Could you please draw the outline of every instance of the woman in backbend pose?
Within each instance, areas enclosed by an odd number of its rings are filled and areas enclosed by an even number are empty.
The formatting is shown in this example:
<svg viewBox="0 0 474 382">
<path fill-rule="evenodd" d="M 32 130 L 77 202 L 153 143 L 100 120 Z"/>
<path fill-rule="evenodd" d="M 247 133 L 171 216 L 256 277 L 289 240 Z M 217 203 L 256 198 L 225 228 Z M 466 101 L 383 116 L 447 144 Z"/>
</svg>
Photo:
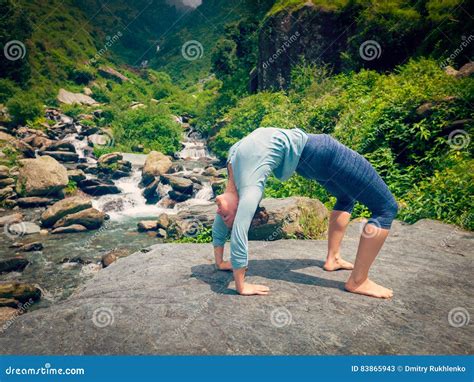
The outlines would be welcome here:
<svg viewBox="0 0 474 382">
<path fill-rule="evenodd" d="M 338 199 L 331 213 L 329 223 L 327 259 L 323 267 L 327 272 L 342 269 L 353 270 L 345 285 L 346 291 L 381 298 L 390 298 L 393 294 L 391 290 L 375 283 L 368 278 L 369 269 L 383 245 L 398 210 L 397 203 L 387 186 L 368 161 L 358 153 L 345 146 L 327 134 L 307 134 L 299 129 L 259 128 L 230 147 L 227 161 L 228 181 L 225 192 L 216 198 L 218 208 L 212 231 L 216 266 L 221 270 L 233 270 L 237 291 L 242 295 L 268 295 L 269 287 L 245 283 L 245 274 L 248 262 L 248 231 L 255 212 L 262 197 L 266 180 L 271 172 L 281 180 L 287 180 L 295 171 L 304 177 L 315 180 Z M 362 232 L 354 265 L 342 259 L 340 255 L 340 246 L 356 200 L 369 207 L 372 215 Z M 223 260 L 224 243 L 231 230 L 230 250 L 231 254 L 231 262 Z"/>
</svg>

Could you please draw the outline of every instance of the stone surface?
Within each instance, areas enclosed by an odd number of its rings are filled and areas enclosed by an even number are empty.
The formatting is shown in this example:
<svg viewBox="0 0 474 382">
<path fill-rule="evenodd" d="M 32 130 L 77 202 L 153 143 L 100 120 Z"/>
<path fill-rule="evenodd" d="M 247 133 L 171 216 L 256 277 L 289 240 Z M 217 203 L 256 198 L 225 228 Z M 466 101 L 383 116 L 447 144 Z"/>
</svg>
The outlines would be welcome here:
<svg viewBox="0 0 474 382">
<path fill-rule="evenodd" d="M 103 179 L 86 179 L 79 182 L 78 186 L 85 192 L 90 195 L 95 196 L 99 196 L 107 194 L 117 194 L 121 192 L 119 188 L 111 181 Z"/>
<path fill-rule="evenodd" d="M 78 224 L 74 224 L 64 227 L 60 227 L 56 228 L 51 231 L 51 234 L 58 234 L 71 233 L 75 233 L 87 231 L 87 228 L 82 225 Z"/>
<path fill-rule="evenodd" d="M 13 258 L 1 259 L 0 260 L 0 273 L 16 271 L 16 272 L 20 272 L 24 270 L 25 267 L 29 264 L 28 260 L 22 257 L 11 257 Z"/>
<path fill-rule="evenodd" d="M 0 330 L 1 330 L 3 325 L 9 321 L 14 319 L 15 317 L 19 315 L 18 310 L 10 307 L 1 307 L 0 310 Z M 5 327 L 7 326 L 6 324 Z"/>
<path fill-rule="evenodd" d="M 158 229 L 158 225 L 157 221 L 154 221 L 148 220 L 146 221 L 141 221 L 137 223 L 137 228 L 139 232 L 151 231 L 156 230 Z"/>
<path fill-rule="evenodd" d="M 128 78 L 116 70 L 108 66 L 100 66 L 98 70 L 99 74 L 106 78 L 109 78 L 115 80 L 120 83 L 130 80 Z"/>
<path fill-rule="evenodd" d="M 189 179 L 182 177 L 171 175 L 162 175 L 161 180 L 163 184 L 169 184 L 174 190 L 179 192 L 185 194 L 191 195 L 193 191 L 193 182 Z"/>
<path fill-rule="evenodd" d="M 26 283 L 14 282 L 2 282 L 0 285 L 0 306 L 18 306 L 19 303 L 23 303 L 27 302 L 31 299 L 35 301 L 39 300 L 41 296 L 41 291 L 34 285 Z"/>
<path fill-rule="evenodd" d="M 42 207 L 53 204 L 57 201 L 57 199 L 44 197 L 25 197 L 23 198 L 19 198 L 16 200 L 19 207 L 23 208 L 27 208 Z"/>
<path fill-rule="evenodd" d="M 79 224 L 89 229 L 96 229 L 100 227 L 104 222 L 105 214 L 102 212 L 94 208 L 88 208 L 72 214 L 68 214 L 59 220 L 54 224 L 54 228 L 63 227 Z"/>
<path fill-rule="evenodd" d="M 73 93 L 68 91 L 64 89 L 60 89 L 57 98 L 59 102 L 72 105 L 72 104 L 95 105 L 98 103 L 91 97 L 87 95 L 80 93 Z"/>
<path fill-rule="evenodd" d="M 16 223 L 21 222 L 23 218 L 23 214 L 21 213 L 15 213 L 11 214 L 0 217 L 0 227 L 4 227 L 3 226 L 12 224 Z"/>
<path fill-rule="evenodd" d="M 349 273 L 345 271 L 328 273 L 321 269 L 326 255 L 326 241 L 281 240 L 273 242 L 251 241 L 248 281 L 270 286 L 269 296 L 245 297 L 235 294 L 231 273 L 218 271 L 214 268 L 211 244 L 158 244 L 146 252 L 140 252 L 119 260 L 112 266 L 101 271 L 65 301 L 21 316 L 0 336 L 0 347 L 5 354 L 472 354 L 474 339 L 473 322 L 463 327 L 452 327 L 447 320 L 453 308 L 466 308 L 473 315 L 472 242 L 474 235 L 456 227 L 429 220 L 423 220 L 411 226 L 395 221 L 390 235 L 371 272 L 374 280 L 392 288 L 395 294 L 393 300 L 383 301 L 344 292 L 343 287 Z M 341 253 L 348 260 L 354 260 L 360 232 L 360 222 L 350 223 Z"/>
<path fill-rule="evenodd" d="M 36 234 L 40 232 L 41 228 L 36 224 L 32 222 L 21 222 L 13 224 L 12 224 L 8 226 L 8 232 L 10 235 L 19 236 L 34 234 Z"/>
<path fill-rule="evenodd" d="M 17 184 L 17 193 L 23 196 L 42 196 L 54 194 L 66 187 L 68 183 L 67 169 L 51 156 L 41 156 L 43 157 L 32 159 L 25 159 L 20 161 L 21 166 L 20 166 Z"/>
<path fill-rule="evenodd" d="M 43 227 L 50 227 L 54 225 L 58 220 L 69 214 L 72 214 L 92 207 L 92 201 L 89 199 L 81 197 L 71 197 L 59 201 L 53 205 L 43 212 L 41 216 L 41 220 Z"/>
<path fill-rule="evenodd" d="M 168 172 L 172 165 L 172 162 L 169 157 L 165 155 L 160 152 L 155 151 L 151 151 L 148 155 L 145 162 L 142 172 L 142 181 L 144 185 L 147 185 L 153 181 L 157 177 Z"/>
<path fill-rule="evenodd" d="M 40 242 L 30 242 L 32 243 L 27 243 L 18 248 L 18 250 L 22 252 L 41 251 L 43 248 L 43 244 Z"/>
</svg>

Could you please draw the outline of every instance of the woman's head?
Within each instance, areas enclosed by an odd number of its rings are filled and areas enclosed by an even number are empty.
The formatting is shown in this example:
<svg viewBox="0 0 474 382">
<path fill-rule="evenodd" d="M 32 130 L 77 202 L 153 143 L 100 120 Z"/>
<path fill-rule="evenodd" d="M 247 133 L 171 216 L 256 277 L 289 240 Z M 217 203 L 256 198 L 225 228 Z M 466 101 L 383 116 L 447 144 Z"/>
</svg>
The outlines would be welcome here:
<svg viewBox="0 0 474 382">
<path fill-rule="evenodd" d="M 222 218 L 227 227 L 230 228 L 232 227 L 234 221 L 238 206 L 238 195 L 233 192 L 224 192 L 224 193 L 216 197 L 216 203 L 218 207 L 217 212 Z"/>
</svg>

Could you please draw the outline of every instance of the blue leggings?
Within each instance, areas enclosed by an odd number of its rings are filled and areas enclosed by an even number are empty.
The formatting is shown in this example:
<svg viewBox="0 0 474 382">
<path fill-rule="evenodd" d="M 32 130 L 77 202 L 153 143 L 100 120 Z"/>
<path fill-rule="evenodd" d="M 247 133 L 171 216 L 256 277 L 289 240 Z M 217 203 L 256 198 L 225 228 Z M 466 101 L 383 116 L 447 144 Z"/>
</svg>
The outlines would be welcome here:
<svg viewBox="0 0 474 382">
<path fill-rule="evenodd" d="M 387 186 L 370 163 L 361 155 L 342 144 L 328 134 L 308 134 L 309 138 L 304 148 L 296 170 L 298 174 L 306 178 L 315 180 L 319 183 L 331 194 L 338 198 L 333 210 L 352 212 L 356 200 L 368 207 L 372 214 L 368 222 L 380 228 L 389 229 L 398 211 L 398 207 L 394 197 Z"/>
</svg>

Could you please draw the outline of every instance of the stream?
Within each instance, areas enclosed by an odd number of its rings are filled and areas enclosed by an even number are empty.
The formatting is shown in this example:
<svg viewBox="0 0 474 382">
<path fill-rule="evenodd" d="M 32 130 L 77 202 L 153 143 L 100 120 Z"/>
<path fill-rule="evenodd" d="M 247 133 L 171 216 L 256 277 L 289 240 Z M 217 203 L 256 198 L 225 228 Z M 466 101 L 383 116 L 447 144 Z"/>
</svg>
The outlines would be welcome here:
<svg viewBox="0 0 474 382">
<path fill-rule="evenodd" d="M 169 196 L 165 196 L 155 204 L 147 204 L 140 187 L 141 171 L 146 158 L 146 154 L 123 153 L 123 159 L 132 163 L 130 175 L 113 181 L 120 190 L 121 194 L 109 194 L 91 198 L 94 207 L 106 213 L 109 217 L 99 229 L 80 233 L 48 235 L 37 234 L 24 236 L 16 240 L 25 243 L 41 241 L 44 247 L 41 251 L 18 253 L 16 249 L 11 247 L 15 240 L 6 239 L 4 234 L 0 243 L 0 259 L 19 255 L 26 258 L 30 263 L 23 272 L 13 272 L 0 274 L 0 281 L 19 281 L 37 284 L 42 291 L 42 298 L 35 308 L 47 306 L 53 302 L 66 298 L 81 284 L 101 269 L 100 260 L 103 255 L 114 250 L 127 254 L 134 253 L 162 241 L 155 236 L 137 232 L 137 223 L 142 220 L 155 219 L 160 213 L 175 214 L 191 205 L 208 203 L 213 196 L 212 186 L 203 178 L 201 187 L 192 198 L 167 208 Z M 210 155 L 204 139 L 196 132 L 188 131 L 183 134 L 183 149 L 175 155 L 174 163 L 179 164 L 180 170 L 172 175 L 200 177 L 206 166 L 216 162 L 216 158 Z M 87 139 L 78 139 L 78 132 L 65 135 L 64 139 L 72 142 L 82 163 L 95 164 L 96 159 L 87 154 Z M 20 209 L 24 216 L 24 221 L 31 221 L 37 223 L 44 208 Z M 159 184 L 160 194 L 165 195 L 172 188 L 168 185 Z M 87 173 L 88 178 L 95 176 Z"/>
</svg>

